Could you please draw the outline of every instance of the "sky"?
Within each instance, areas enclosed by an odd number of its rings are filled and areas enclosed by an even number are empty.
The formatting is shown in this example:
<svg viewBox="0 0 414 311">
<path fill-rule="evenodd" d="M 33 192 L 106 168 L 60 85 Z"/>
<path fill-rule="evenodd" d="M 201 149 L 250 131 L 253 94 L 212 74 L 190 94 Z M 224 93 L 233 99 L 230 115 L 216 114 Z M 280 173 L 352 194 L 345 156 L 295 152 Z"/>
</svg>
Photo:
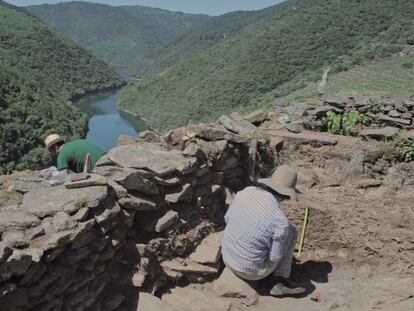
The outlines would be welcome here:
<svg viewBox="0 0 414 311">
<path fill-rule="evenodd" d="M 140 5 L 160 8 L 173 11 L 180 11 L 188 13 L 202 13 L 212 15 L 218 15 L 237 10 L 254 10 L 261 9 L 281 2 L 284 0 L 91 0 L 87 2 L 101 3 L 115 6 L 118 5 Z M 45 3 L 52 4 L 62 2 L 69 2 L 64 0 L 4 0 L 7 2 L 14 5 L 19 6 L 36 5 Z"/>
</svg>

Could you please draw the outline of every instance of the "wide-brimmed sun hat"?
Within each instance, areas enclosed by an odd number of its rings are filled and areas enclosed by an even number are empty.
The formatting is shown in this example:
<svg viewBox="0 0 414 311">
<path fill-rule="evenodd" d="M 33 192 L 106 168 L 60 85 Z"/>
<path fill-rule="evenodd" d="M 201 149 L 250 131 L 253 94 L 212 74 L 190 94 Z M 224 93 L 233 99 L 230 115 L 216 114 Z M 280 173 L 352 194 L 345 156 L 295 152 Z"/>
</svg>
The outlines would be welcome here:
<svg viewBox="0 0 414 311">
<path fill-rule="evenodd" d="M 50 152 L 50 148 L 54 145 L 59 142 L 64 142 L 64 140 L 60 135 L 56 134 L 52 134 L 48 136 L 47 137 L 45 140 L 45 151 Z"/>
<path fill-rule="evenodd" d="M 270 178 L 266 178 L 258 179 L 258 182 L 267 186 L 278 193 L 283 195 L 288 196 L 292 199 L 297 200 L 297 194 L 301 192 L 296 188 L 297 180 L 297 171 L 291 167 L 287 165 L 282 165 L 277 168 Z"/>
</svg>

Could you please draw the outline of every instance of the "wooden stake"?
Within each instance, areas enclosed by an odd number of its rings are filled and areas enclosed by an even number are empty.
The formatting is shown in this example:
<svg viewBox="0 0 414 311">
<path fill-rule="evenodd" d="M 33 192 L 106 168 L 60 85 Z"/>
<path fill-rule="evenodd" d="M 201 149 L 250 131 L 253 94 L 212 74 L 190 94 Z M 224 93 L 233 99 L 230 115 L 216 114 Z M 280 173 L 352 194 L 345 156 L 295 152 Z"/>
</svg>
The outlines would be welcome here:
<svg viewBox="0 0 414 311">
<path fill-rule="evenodd" d="M 298 257 L 301 255 L 303 248 L 305 236 L 306 228 L 308 223 L 309 213 L 309 208 L 306 208 L 305 210 L 305 214 L 303 223 L 302 227 L 300 240 L 298 253 Z"/>
</svg>

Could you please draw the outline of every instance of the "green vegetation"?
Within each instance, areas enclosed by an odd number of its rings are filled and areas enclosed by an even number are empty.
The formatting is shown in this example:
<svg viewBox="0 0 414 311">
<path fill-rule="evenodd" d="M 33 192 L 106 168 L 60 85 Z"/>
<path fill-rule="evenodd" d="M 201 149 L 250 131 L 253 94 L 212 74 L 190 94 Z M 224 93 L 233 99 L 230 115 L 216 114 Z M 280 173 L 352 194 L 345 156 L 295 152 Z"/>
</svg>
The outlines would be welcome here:
<svg viewBox="0 0 414 311">
<path fill-rule="evenodd" d="M 361 114 L 355 109 L 350 110 L 346 111 L 342 114 L 338 114 L 334 112 L 327 112 L 326 116 L 322 120 L 326 125 L 330 133 L 335 134 L 349 135 L 354 134 L 354 131 L 358 125 L 365 125 L 370 121 L 365 115 Z"/>
<path fill-rule="evenodd" d="M 289 101 L 300 100 L 319 97 L 322 95 L 326 98 L 366 94 L 379 97 L 384 96 L 399 96 L 408 98 L 414 94 L 414 70 L 405 64 L 414 64 L 414 55 L 411 48 L 407 50 L 412 54 L 402 57 L 398 56 L 388 57 L 358 65 L 349 70 L 333 74 L 329 78 L 323 94 L 320 94 L 318 90 L 318 83 L 312 83 L 304 88 L 293 92 L 285 98 Z"/>
<path fill-rule="evenodd" d="M 269 17 L 273 12 L 275 8 L 271 7 L 258 11 L 238 11 L 210 18 L 204 23 L 197 27 L 194 27 L 179 38 L 167 44 L 155 51 L 146 55 L 142 68 L 138 68 L 138 75 L 147 75 L 169 67 L 191 57 L 196 54 L 211 47 L 212 46 L 223 41 L 231 39 L 247 27 L 252 28 L 262 20 Z"/>
<path fill-rule="evenodd" d="M 114 7 L 106 5 L 83 2 L 69 2 L 52 5 L 29 6 L 26 9 L 57 30 L 65 34 L 75 41 L 92 51 L 95 55 L 113 66 L 128 68 L 131 73 L 137 73 L 144 63 L 146 55 L 181 35 L 186 31 L 203 23 L 211 17 L 204 15 L 187 14 L 139 6 L 122 6 Z"/>
<path fill-rule="evenodd" d="M 86 51 L 26 13 L 0 1 L 0 159 L 0 174 L 16 169 L 33 168 L 40 168 L 47 160 L 44 156 L 42 147 L 45 136 L 50 133 L 57 132 L 65 135 L 69 138 L 81 137 L 84 133 L 88 119 L 74 107 L 69 99 L 93 90 L 119 86 L 124 83 L 110 68 Z"/>
<path fill-rule="evenodd" d="M 365 61 L 394 54 L 409 44 L 414 28 L 414 2 L 402 0 L 348 0 L 300 0 L 286 2 L 285 5 L 275 7 L 273 13 L 252 28 L 248 27 L 237 35 L 191 57 L 165 70 L 146 79 L 142 83 L 130 87 L 121 94 L 121 108 L 141 115 L 150 120 L 153 126 L 164 129 L 179 126 L 189 122 L 212 121 L 222 114 L 235 110 L 242 112 L 256 109 L 260 106 L 269 108 L 276 98 L 290 93 L 320 79 L 325 68 L 330 67 L 332 73 L 350 69 L 355 65 Z"/>
<path fill-rule="evenodd" d="M 412 138 L 406 137 L 401 137 L 399 143 L 398 141 L 398 146 L 400 150 L 400 159 L 406 162 L 414 161 L 414 141 Z"/>
</svg>

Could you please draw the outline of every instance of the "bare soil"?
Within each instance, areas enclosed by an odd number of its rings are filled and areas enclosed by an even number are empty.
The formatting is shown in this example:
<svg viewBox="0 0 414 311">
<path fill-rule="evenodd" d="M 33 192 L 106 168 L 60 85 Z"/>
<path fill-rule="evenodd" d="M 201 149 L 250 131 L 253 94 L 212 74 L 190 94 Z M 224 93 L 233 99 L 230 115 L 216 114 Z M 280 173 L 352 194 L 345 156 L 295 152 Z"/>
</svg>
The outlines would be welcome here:
<svg viewBox="0 0 414 311">
<path fill-rule="evenodd" d="M 414 311 L 414 164 L 397 163 L 395 149 L 392 144 L 374 141 L 363 141 L 358 138 L 339 136 L 337 145 L 329 146 L 293 139 L 286 140 L 278 159 L 278 163 L 287 163 L 297 168 L 299 172 L 299 187 L 303 192 L 299 202 L 283 202 L 282 207 L 291 221 L 301 230 L 305 207 L 310 208 L 310 216 L 306 234 L 304 251 L 293 267 L 293 277 L 308 288 L 306 297 L 278 299 L 266 295 L 271 287 L 270 280 L 264 280 L 254 285 L 260 295 L 257 305 L 245 306 L 240 299 L 218 297 L 212 290 L 212 284 L 192 285 L 182 288 L 176 287 L 161 298 L 178 309 L 186 310 L 184 306 L 191 306 L 190 310 L 372 310 Z M 365 156 L 363 163 L 353 160 L 356 150 L 362 150 Z M 364 187 L 365 180 L 380 182 L 381 186 L 371 187 L 369 183 Z M 321 302 L 315 302 L 311 300 L 317 291 L 321 294 Z"/>
</svg>

